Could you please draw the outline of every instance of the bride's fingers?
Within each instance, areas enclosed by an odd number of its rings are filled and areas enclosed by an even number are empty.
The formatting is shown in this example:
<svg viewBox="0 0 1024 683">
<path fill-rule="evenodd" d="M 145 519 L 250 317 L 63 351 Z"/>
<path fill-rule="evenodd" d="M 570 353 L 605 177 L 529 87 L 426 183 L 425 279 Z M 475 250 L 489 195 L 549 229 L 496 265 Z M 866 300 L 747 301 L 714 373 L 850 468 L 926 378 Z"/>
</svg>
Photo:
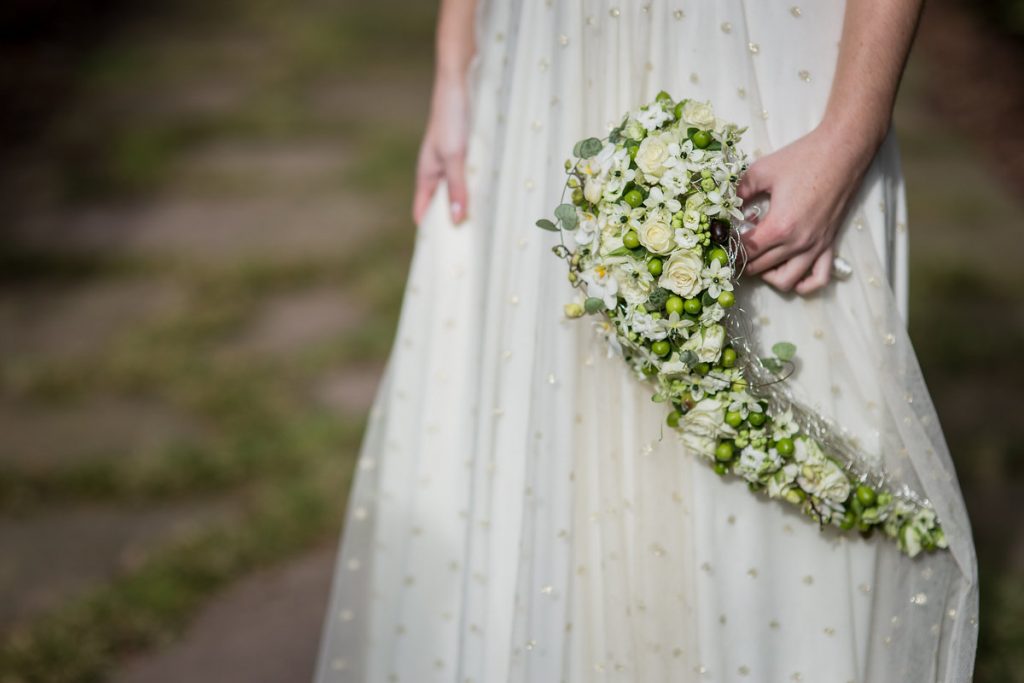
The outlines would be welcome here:
<svg viewBox="0 0 1024 683">
<path fill-rule="evenodd" d="M 761 277 L 766 282 L 778 290 L 784 292 L 789 292 L 808 273 L 815 261 L 816 255 L 810 251 L 805 251 L 790 258 L 779 266 L 763 273 Z"/>
<path fill-rule="evenodd" d="M 468 195 L 465 177 L 465 159 L 463 153 L 452 153 L 445 158 L 445 175 L 447 182 L 448 195 L 450 204 L 450 210 L 452 221 L 457 224 L 462 222 L 466 218 Z"/>
<path fill-rule="evenodd" d="M 737 188 L 737 196 L 746 201 L 762 192 L 767 192 L 770 188 L 770 184 L 768 180 L 767 174 L 763 172 L 763 165 L 759 162 L 754 162 L 743 175 Z"/>
<path fill-rule="evenodd" d="M 801 295 L 806 295 L 825 287 L 829 282 L 831 278 L 832 263 L 834 256 L 834 249 L 830 246 L 823 251 L 815 260 L 810 272 L 794 286 L 794 291 Z"/>
<path fill-rule="evenodd" d="M 441 178 L 442 170 L 439 164 L 430 157 L 423 156 L 417 167 L 413 205 L 413 219 L 416 224 L 420 223 Z"/>
<path fill-rule="evenodd" d="M 765 251 L 757 252 L 751 257 L 748 250 L 748 260 L 744 268 L 744 273 L 751 275 L 758 275 L 774 268 L 782 264 L 792 257 L 796 252 L 791 246 L 783 243 L 768 247 Z"/>
</svg>

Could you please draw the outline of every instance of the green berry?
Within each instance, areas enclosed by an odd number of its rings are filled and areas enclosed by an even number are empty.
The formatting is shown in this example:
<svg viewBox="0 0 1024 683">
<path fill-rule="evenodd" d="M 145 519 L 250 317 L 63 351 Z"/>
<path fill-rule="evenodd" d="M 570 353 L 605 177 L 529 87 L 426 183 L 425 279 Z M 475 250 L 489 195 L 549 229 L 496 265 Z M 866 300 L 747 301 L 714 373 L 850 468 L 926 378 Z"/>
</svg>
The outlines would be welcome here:
<svg viewBox="0 0 1024 683">
<path fill-rule="evenodd" d="M 763 412 L 751 412 L 747 418 L 751 425 L 755 427 L 759 427 L 763 425 L 766 421 L 766 417 Z"/>
<path fill-rule="evenodd" d="M 734 367 L 737 359 L 737 352 L 731 347 L 725 347 L 722 352 L 721 363 L 723 367 L 728 368 Z"/>
<path fill-rule="evenodd" d="M 665 303 L 665 308 L 668 314 L 676 313 L 682 315 L 685 309 L 685 303 L 681 297 L 674 295 L 668 297 Z"/>
<path fill-rule="evenodd" d="M 716 260 L 723 266 L 728 265 L 729 260 L 728 253 L 720 247 L 716 247 L 709 252 L 709 263 Z"/>
<path fill-rule="evenodd" d="M 695 316 L 700 313 L 702 308 L 701 301 L 697 298 L 692 298 L 684 301 L 683 305 L 685 312 Z"/>
<path fill-rule="evenodd" d="M 732 459 L 734 452 L 734 447 L 731 441 L 722 441 L 717 446 L 715 452 L 715 457 L 718 462 L 727 462 Z"/>
<path fill-rule="evenodd" d="M 666 418 L 666 424 L 673 428 L 677 428 L 682 414 L 678 410 L 674 410 L 670 412 Z"/>
<path fill-rule="evenodd" d="M 856 496 L 859 502 L 865 507 L 872 507 L 876 501 L 876 493 L 873 488 L 865 484 L 857 485 Z"/>
<path fill-rule="evenodd" d="M 710 370 L 710 364 L 706 362 L 701 362 L 696 365 L 694 369 L 698 374 L 702 375 L 707 375 Z"/>
<path fill-rule="evenodd" d="M 573 190 L 571 197 L 573 204 L 578 206 L 583 203 L 585 198 L 582 189 L 577 188 Z"/>
<path fill-rule="evenodd" d="M 728 465 L 724 463 L 720 462 L 716 462 L 713 466 L 714 472 L 720 475 L 724 475 L 728 473 L 729 469 Z"/>
<path fill-rule="evenodd" d="M 693 134 L 692 138 L 694 145 L 698 148 L 704 149 L 710 145 L 712 141 L 712 137 L 709 132 L 702 130 L 698 130 Z"/>
<path fill-rule="evenodd" d="M 623 239 L 623 243 L 628 249 L 633 249 L 641 245 L 637 233 L 633 230 L 629 230 L 624 234 Z"/>
<path fill-rule="evenodd" d="M 671 350 L 671 346 L 669 342 L 664 340 L 656 341 L 651 344 L 651 351 L 658 356 L 666 356 Z"/>
<path fill-rule="evenodd" d="M 642 193 L 638 190 L 634 189 L 626 193 L 623 197 L 623 199 L 630 207 L 635 208 L 641 205 L 644 199 Z"/>
<path fill-rule="evenodd" d="M 663 261 L 659 258 L 653 258 L 647 263 L 648 270 L 652 275 L 657 276 L 661 274 L 663 267 Z"/>
<path fill-rule="evenodd" d="M 853 528 L 856 523 L 857 519 L 856 513 L 852 510 L 847 510 L 844 515 L 841 523 L 840 524 L 840 528 L 844 530 L 849 530 Z"/>
<path fill-rule="evenodd" d="M 775 447 L 778 453 L 784 457 L 788 457 L 794 453 L 795 446 L 791 438 L 786 437 L 781 439 L 775 443 Z"/>
<path fill-rule="evenodd" d="M 735 294 L 731 291 L 722 291 L 718 297 L 717 300 L 720 305 L 725 308 L 729 308 L 735 304 Z"/>
<path fill-rule="evenodd" d="M 736 428 L 743 422 L 743 418 L 740 412 L 736 411 L 728 411 L 725 416 L 725 422 L 732 427 Z"/>
</svg>

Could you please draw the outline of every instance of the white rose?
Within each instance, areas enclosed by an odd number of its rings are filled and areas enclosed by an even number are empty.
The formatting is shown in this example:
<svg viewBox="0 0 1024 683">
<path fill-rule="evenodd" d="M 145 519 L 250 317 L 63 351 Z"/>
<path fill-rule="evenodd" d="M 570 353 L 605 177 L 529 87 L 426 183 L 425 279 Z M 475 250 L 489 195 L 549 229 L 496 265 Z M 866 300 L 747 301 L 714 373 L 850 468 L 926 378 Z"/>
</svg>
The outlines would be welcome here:
<svg viewBox="0 0 1024 683">
<path fill-rule="evenodd" d="M 715 324 L 705 328 L 701 334 L 690 336 L 683 348 L 687 350 L 692 350 L 697 356 L 699 362 L 714 363 L 719 359 L 725 339 L 725 330 L 723 326 Z"/>
<path fill-rule="evenodd" d="M 649 136 L 642 141 L 635 157 L 635 161 L 639 169 L 646 175 L 653 177 L 658 177 L 666 170 L 665 163 L 669 158 L 669 151 L 668 144 L 659 136 Z"/>
<path fill-rule="evenodd" d="M 716 121 L 710 104 L 689 100 L 684 105 L 681 112 L 681 119 L 689 125 L 708 130 L 715 129 Z"/>
<path fill-rule="evenodd" d="M 824 458 L 822 462 L 813 464 L 807 463 L 801 466 L 797 481 L 801 488 L 824 501 L 839 504 L 843 503 L 848 497 L 851 489 L 849 479 L 839 466 L 829 458 Z"/>
<path fill-rule="evenodd" d="M 630 117 L 623 131 L 625 136 L 633 140 L 640 140 L 646 133 L 645 129 L 635 117 Z"/>
<path fill-rule="evenodd" d="M 681 442 L 688 448 L 697 454 L 706 457 L 710 459 L 715 457 L 715 452 L 717 445 L 717 440 L 711 437 L 695 434 L 688 432 L 683 432 L 680 436 Z"/>
<path fill-rule="evenodd" d="M 663 287 L 685 298 L 691 298 L 697 295 L 701 290 L 702 285 L 701 274 L 704 266 L 702 256 L 696 250 L 682 250 L 676 252 L 665 262 L 658 284 Z"/>
<path fill-rule="evenodd" d="M 640 243 L 650 251 L 657 254 L 667 254 L 675 248 L 674 231 L 669 224 L 661 220 L 654 218 L 643 223 L 637 232 Z"/>
</svg>

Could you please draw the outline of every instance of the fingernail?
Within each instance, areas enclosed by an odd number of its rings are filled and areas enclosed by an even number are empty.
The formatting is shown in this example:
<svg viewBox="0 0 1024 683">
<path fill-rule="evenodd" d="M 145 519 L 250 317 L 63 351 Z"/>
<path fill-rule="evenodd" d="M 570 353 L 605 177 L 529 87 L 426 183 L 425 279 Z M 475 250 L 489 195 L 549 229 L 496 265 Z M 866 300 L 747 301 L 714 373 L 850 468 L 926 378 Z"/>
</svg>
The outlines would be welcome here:
<svg viewBox="0 0 1024 683">
<path fill-rule="evenodd" d="M 462 203 L 455 201 L 457 202 L 452 202 L 450 206 L 453 219 L 457 222 L 461 221 L 462 215 Z"/>
</svg>

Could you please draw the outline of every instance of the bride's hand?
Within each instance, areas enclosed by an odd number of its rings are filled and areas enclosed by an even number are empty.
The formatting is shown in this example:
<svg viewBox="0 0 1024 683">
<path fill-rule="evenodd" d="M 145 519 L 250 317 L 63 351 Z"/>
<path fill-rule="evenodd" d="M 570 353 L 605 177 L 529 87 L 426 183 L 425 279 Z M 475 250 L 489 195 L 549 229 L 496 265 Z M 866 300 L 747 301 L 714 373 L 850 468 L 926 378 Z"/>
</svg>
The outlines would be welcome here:
<svg viewBox="0 0 1024 683">
<path fill-rule="evenodd" d="M 468 135 L 468 100 L 464 81 L 457 78 L 439 78 L 434 85 L 430 114 L 425 135 L 419 151 L 416 174 L 416 185 L 413 204 L 413 220 L 419 224 L 440 181 L 446 180 L 452 221 L 457 224 L 466 218 L 467 194 L 465 175 L 465 157 Z"/>
<path fill-rule="evenodd" d="M 833 242 L 849 205 L 878 146 L 857 141 L 839 131 L 820 126 L 808 134 L 753 163 L 741 180 L 737 194 L 746 201 L 762 193 L 770 194 L 769 210 L 753 229 L 743 235 L 747 256 L 746 273 L 761 274 L 762 279 L 780 291 L 806 295 L 827 285 L 830 280 L 833 257 Z"/>
</svg>

